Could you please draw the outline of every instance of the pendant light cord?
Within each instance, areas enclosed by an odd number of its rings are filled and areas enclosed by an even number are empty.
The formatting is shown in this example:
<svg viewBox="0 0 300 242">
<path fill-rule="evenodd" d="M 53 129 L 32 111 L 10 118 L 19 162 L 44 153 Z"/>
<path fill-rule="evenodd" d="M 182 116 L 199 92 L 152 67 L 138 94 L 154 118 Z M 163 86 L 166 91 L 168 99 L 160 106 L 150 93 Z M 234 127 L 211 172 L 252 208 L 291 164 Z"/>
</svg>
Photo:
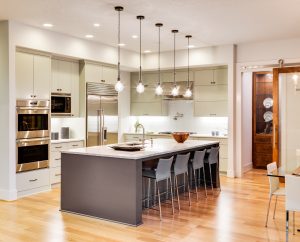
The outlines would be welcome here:
<svg viewBox="0 0 300 242">
<path fill-rule="evenodd" d="M 120 81 L 120 11 L 118 11 L 118 79 L 116 80 Z"/>
<path fill-rule="evenodd" d="M 175 64 L 176 53 L 175 49 L 176 45 L 176 39 L 175 41 L 176 37 L 175 39 L 176 32 L 174 30 L 174 70 L 173 68 L 174 73 L 173 73 L 174 75 L 173 79 L 174 77 L 173 83 L 174 81 L 174 87 L 176 84 L 176 75 L 175 66 L 176 62 Z"/>
<path fill-rule="evenodd" d="M 190 76 L 189 70 L 190 68 L 189 65 L 190 67 L 189 62 L 189 52 L 190 44 L 189 46 L 190 40 L 189 42 L 190 38 L 189 36 L 188 38 L 188 88 L 190 88 L 190 77 L 189 74 Z"/>
<path fill-rule="evenodd" d="M 159 48 L 158 61 L 158 65 L 159 79 L 158 77 L 159 81 L 159 85 L 161 85 L 161 76 L 160 61 L 160 50 L 161 52 L 160 43 L 160 26 L 159 29 Z"/>
<path fill-rule="evenodd" d="M 142 39 L 141 32 L 141 20 L 142 20 L 140 17 L 139 21 L 140 19 L 140 64 L 139 71 L 140 69 L 139 78 L 139 83 L 143 82 L 142 81 L 141 78 L 142 78 L 142 74 L 141 61 L 142 54 L 141 53 L 141 37 Z"/>
</svg>

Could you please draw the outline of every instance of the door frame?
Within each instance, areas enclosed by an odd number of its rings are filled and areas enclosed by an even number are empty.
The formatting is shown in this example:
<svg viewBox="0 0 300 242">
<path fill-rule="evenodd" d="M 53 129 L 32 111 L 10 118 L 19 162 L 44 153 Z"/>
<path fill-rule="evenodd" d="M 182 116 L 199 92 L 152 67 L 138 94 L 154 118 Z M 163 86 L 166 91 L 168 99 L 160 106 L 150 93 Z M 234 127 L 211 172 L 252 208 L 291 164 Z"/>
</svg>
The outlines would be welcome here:
<svg viewBox="0 0 300 242">
<path fill-rule="evenodd" d="M 279 113 L 279 75 L 282 74 L 292 73 L 296 72 L 300 72 L 300 66 L 296 66 L 294 67 L 289 67 L 273 68 L 273 161 L 276 162 L 278 167 L 281 166 L 281 162 L 279 154 L 279 139 L 280 141 L 279 132 L 279 120 L 280 122 Z"/>
</svg>

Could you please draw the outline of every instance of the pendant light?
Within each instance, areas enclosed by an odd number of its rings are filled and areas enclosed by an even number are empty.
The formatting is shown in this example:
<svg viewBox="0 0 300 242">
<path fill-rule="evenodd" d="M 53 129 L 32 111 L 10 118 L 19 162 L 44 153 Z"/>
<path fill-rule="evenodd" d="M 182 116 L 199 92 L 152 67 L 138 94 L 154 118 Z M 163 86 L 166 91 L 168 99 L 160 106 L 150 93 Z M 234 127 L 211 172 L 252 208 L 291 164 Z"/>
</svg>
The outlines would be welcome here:
<svg viewBox="0 0 300 242">
<path fill-rule="evenodd" d="M 158 82 L 157 86 L 155 90 L 156 95 L 162 95 L 163 91 L 163 89 L 161 85 L 161 80 L 160 63 L 160 28 L 164 25 L 161 23 L 156 23 L 156 25 L 154 26 L 158 27 L 158 35 L 159 39 L 158 46 Z"/>
<path fill-rule="evenodd" d="M 176 84 L 176 62 L 175 64 L 176 56 L 176 33 L 178 33 L 178 30 L 173 30 L 171 31 L 174 35 L 174 63 L 173 78 L 173 84 L 174 84 L 173 88 L 171 92 L 172 96 L 176 97 L 177 95 L 178 97 L 179 92 L 179 88 Z"/>
<path fill-rule="evenodd" d="M 146 17 L 140 15 L 136 17 L 138 18 L 136 19 L 139 19 L 140 23 L 140 60 L 139 75 L 139 80 L 138 84 L 136 88 L 136 91 L 139 93 L 143 93 L 145 88 L 142 82 L 142 74 L 141 59 L 142 56 L 141 51 L 141 41 L 142 37 L 141 30 L 141 24 L 142 20 Z"/>
<path fill-rule="evenodd" d="M 124 88 L 124 84 L 121 82 L 120 75 L 120 12 L 123 11 L 124 8 L 121 6 L 117 6 L 116 5 L 115 10 L 118 11 L 118 74 L 117 81 L 115 85 L 115 90 L 118 92 L 122 92 Z"/>
<path fill-rule="evenodd" d="M 192 96 L 192 92 L 190 88 L 190 78 L 189 74 L 190 74 L 189 70 L 190 72 L 189 67 L 189 54 L 190 42 L 190 38 L 193 36 L 189 35 L 184 36 L 188 39 L 188 75 L 187 84 L 187 88 L 185 92 L 184 97 L 188 98 Z"/>
</svg>

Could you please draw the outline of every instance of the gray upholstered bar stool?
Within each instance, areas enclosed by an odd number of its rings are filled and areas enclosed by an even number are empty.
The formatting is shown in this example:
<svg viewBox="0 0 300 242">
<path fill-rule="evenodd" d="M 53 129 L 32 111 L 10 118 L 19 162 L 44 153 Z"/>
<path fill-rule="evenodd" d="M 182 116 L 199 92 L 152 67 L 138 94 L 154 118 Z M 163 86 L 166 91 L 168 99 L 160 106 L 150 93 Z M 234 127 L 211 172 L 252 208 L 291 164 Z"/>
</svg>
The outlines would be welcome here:
<svg viewBox="0 0 300 242">
<path fill-rule="evenodd" d="M 197 200 L 198 202 L 198 182 L 200 187 L 201 183 L 201 171 L 203 171 L 203 176 L 205 192 L 206 197 L 207 197 L 206 180 L 205 175 L 204 162 L 204 158 L 206 153 L 206 149 L 205 149 L 201 151 L 195 151 L 194 156 L 194 158 L 190 161 L 192 162 L 193 174 L 195 185 L 196 194 Z M 197 173 L 198 177 L 196 175 Z"/>
<path fill-rule="evenodd" d="M 156 169 L 154 170 L 143 170 L 143 177 L 147 178 L 149 179 L 148 184 L 148 195 L 147 200 L 148 198 L 148 203 L 149 205 L 150 195 L 150 185 L 151 179 L 156 181 L 155 182 L 156 186 L 155 190 L 158 192 L 157 193 L 159 205 L 160 219 L 162 219 L 161 203 L 160 196 L 161 194 L 168 193 L 168 188 L 166 192 L 162 193 L 160 193 L 159 185 L 158 182 L 163 181 L 170 181 L 171 193 L 172 210 L 172 214 L 174 214 L 174 209 L 173 192 L 172 187 L 171 172 L 171 168 L 173 161 L 173 155 L 171 158 L 165 159 L 159 159 L 159 161 Z M 155 193 L 153 197 L 157 196 L 156 195 Z"/>
<path fill-rule="evenodd" d="M 212 149 L 211 147 L 209 151 L 208 149 L 209 154 L 208 158 L 206 162 L 207 164 L 208 162 L 209 167 L 210 179 L 210 183 L 212 190 L 213 191 L 214 191 L 213 186 L 212 177 L 211 166 L 214 164 L 218 165 L 219 149 L 219 147 L 212 147 Z"/>
<path fill-rule="evenodd" d="M 178 154 L 176 157 L 174 167 L 174 175 L 175 185 L 177 193 L 178 207 L 180 211 L 180 202 L 179 195 L 178 176 L 180 175 L 184 175 L 184 181 L 186 177 L 188 180 L 188 163 L 189 161 L 190 153 L 186 154 Z M 190 192 L 189 181 L 187 181 L 188 190 L 189 200 L 189 204 L 191 207 L 191 201 Z M 185 185 L 185 180 L 184 182 L 184 187 Z"/>
</svg>

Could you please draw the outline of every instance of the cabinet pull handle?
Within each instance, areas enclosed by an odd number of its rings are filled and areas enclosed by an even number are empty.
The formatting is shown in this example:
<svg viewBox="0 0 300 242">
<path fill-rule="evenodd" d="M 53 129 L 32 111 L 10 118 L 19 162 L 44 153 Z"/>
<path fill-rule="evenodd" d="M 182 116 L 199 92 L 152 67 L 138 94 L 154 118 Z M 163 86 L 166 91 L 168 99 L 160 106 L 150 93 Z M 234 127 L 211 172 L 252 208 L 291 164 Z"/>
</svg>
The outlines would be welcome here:
<svg viewBox="0 0 300 242">
<path fill-rule="evenodd" d="M 30 179 L 29 182 L 34 182 L 38 180 L 39 179 Z"/>
<path fill-rule="evenodd" d="M 58 149 L 62 148 L 62 146 L 57 146 L 54 148 Z"/>
<path fill-rule="evenodd" d="M 61 174 L 60 173 L 56 173 L 55 176 L 61 176 Z"/>
<path fill-rule="evenodd" d="M 216 114 L 210 114 L 210 116 L 216 116 Z"/>
<path fill-rule="evenodd" d="M 71 146 L 76 147 L 78 146 L 78 144 L 74 144 Z"/>
<path fill-rule="evenodd" d="M 56 161 L 61 160 L 61 158 L 57 158 L 54 160 L 58 160 Z"/>
</svg>

